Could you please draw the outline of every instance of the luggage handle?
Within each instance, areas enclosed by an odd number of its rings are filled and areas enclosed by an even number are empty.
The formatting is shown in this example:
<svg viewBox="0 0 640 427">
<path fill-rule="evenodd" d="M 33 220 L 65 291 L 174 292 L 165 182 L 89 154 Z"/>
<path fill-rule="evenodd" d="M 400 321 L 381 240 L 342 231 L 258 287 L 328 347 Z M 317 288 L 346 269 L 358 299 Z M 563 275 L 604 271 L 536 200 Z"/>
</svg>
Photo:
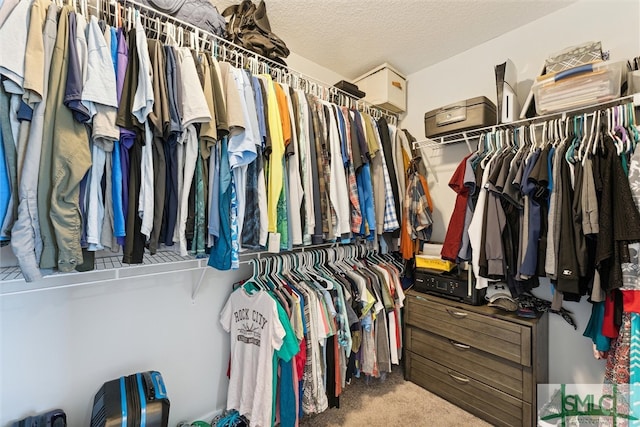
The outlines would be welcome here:
<svg viewBox="0 0 640 427">
<path fill-rule="evenodd" d="M 167 398 L 166 389 L 162 377 L 160 373 L 156 371 L 149 371 L 143 373 L 143 377 L 147 395 L 150 400 Z"/>
<path fill-rule="evenodd" d="M 453 317 L 459 319 L 463 319 L 467 317 L 468 315 L 468 313 L 458 311 L 454 311 L 448 308 L 445 310 Z"/>
<path fill-rule="evenodd" d="M 459 343 L 453 340 L 449 340 L 452 346 L 453 346 L 461 350 L 466 350 L 470 349 L 470 346 L 465 344 Z"/>
</svg>

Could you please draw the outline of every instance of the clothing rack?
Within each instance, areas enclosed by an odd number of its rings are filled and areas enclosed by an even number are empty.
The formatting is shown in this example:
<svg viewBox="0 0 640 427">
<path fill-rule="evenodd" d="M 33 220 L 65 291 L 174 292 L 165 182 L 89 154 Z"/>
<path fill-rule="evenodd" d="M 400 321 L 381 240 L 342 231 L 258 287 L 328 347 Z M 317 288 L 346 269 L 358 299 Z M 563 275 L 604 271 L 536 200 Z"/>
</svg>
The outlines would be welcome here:
<svg viewBox="0 0 640 427">
<path fill-rule="evenodd" d="M 474 151 L 471 145 L 471 140 L 477 139 L 482 135 L 488 133 L 493 133 L 499 130 L 511 130 L 523 126 L 533 126 L 538 127 L 543 126 L 546 121 L 562 118 L 564 120 L 568 116 L 580 115 L 586 113 L 588 117 L 594 117 L 596 111 L 610 107 L 631 103 L 635 106 L 640 106 L 640 92 L 636 94 L 618 98 L 608 101 L 579 108 L 538 116 L 509 123 L 502 124 L 484 127 L 463 132 L 459 132 L 451 134 L 413 142 L 413 149 L 429 148 L 438 149 L 447 145 L 462 142 L 466 143 L 470 151 Z"/>
<path fill-rule="evenodd" d="M 188 43 L 190 47 L 200 50 L 209 49 L 215 57 L 223 61 L 234 63 L 237 68 L 243 68 L 247 67 L 255 73 L 271 74 L 275 80 L 303 90 L 327 101 L 364 112 L 377 119 L 384 117 L 390 124 L 397 126 L 399 116 L 395 113 L 362 100 L 357 99 L 351 94 L 247 49 L 208 31 L 199 28 L 191 24 L 133 0 L 119 0 L 113 9 L 114 1 L 99 1 L 97 5 L 88 6 L 102 16 L 107 15 L 115 23 L 124 17 L 118 14 L 119 7 L 123 7 L 125 21 L 134 18 L 127 11 L 130 6 L 139 12 L 142 23 L 148 33 L 162 34 L 173 26 L 178 30 L 178 35 L 187 32 L 188 37 L 179 36 L 178 44 Z"/>
</svg>

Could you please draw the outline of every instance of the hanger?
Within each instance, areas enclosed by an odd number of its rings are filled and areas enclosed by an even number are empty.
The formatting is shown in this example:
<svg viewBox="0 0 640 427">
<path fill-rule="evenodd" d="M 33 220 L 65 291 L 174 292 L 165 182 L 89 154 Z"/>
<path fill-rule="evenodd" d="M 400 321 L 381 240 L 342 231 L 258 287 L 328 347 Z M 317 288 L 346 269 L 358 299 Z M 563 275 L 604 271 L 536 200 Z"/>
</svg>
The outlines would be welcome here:
<svg viewBox="0 0 640 427">
<path fill-rule="evenodd" d="M 162 24 L 159 18 L 157 16 L 155 19 L 156 36 L 156 40 L 160 41 L 161 40 L 162 30 Z"/>
<path fill-rule="evenodd" d="M 578 160 L 584 165 L 586 161 L 586 157 L 587 157 L 591 149 L 593 142 L 595 139 L 595 134 L 597 119 L 598 115 L 594 113 L 592 118 L 590 130 L 586 136 L 586 141 L 580 146 L 577 154 L 578 156 Z M 586 125 L 586 119 L 585 121 L 585 127 Z"/>
<path fill-rule="evenodd" d="M 581 137 L 577 143 L 576 147 L 577 152 L 574 147 L 574 163 L 576 160 L 581 160 L 582 158 L 580 153 L 585 147 L 588 143 L 589 138 L 590 138 L 588 130 L 588 117 L 587 113 L 584 113 L 582 119 L 582 130 Z"/>
<path fill-rule="evenodd" d="M 135 28 L 136 20 L 136 12 L 133 6 L 129 6 L 128 9 L 128 16 L 127 20 L 128 26 L 128 30 L 130 31 Z"/>
<path fill-rule="evenodd" d="M 582 137 L 582 129 L 583 117 L 578 115 L 574 117 L 574 132 L 572 141 L 565 154 L 565 160 L 569 163 L 574 163 L 574 157 L 575 149 L 578 143 Z"/>
<path fill-rule="evenodd" d="M 190 33 L 192 37 L 192 39 L 191 48 L 197 52 L 195 53 L 200 53 L 200 49 L 199 40 L 200 39 L 199 34 L 199 30 L 198 28 L 194 28 L 194 30 Z"/>
<path fill-rule="evenodd" d="M 535 124 L 530 124 L 529 127 L 529 134 L 531 142 L 532 142 L 530 148 L 530 153 L 532 153 L 538 148 L 538 143 L 535 128 Z"/>
<path fill-rule="evenodd" d="M 627 108 L 628 114 L 628 125 L 630 132 L 632 143 L 632 150 L 635 150 L 636 145 L 640 140 L 640 133 L 636 124 L 635 109 L 633 103 L 629 103 Z"/>
<path fill-rule="evenodd" d="M 487 133 L 486 140 L 488 144 L 489 148 L 489 149 L 484 157 L 481 161 L 481 166 L 484 170 L 485 169 L 489 161 L 492 159 L 495 152 L 495 130 L 491 131 L 493 132 Z"/>
<path fill-rule="evenodd" d="M 621 105 L 616 107 L 617 115 L 616 125 L 614 128 L 614 135 L 620 134 L 622 136 L 621 141 L 623 152 L 629 152 L 631 148 L 631 144 L 630 139 L 627 132 L 626 126 L 627 118 L 626 109 L 626 105 Z"/>
<path fill-rule="evenodd" d="M 607 134 L 611 139 L 616 149 L 617 154 L 620 155 L 622 151 L 622 147 L 618 145 L 619 140 L 618 139 L 613 133 L 614 124 L 613 123 L 613 119 L 614 107 L 611 107 L 607 109 Z"/>
<path fill-rule="evenodd" d="M 584 152 L 582 159 L 582 165 L 584 166 L 588 157 L 595 154 L 597 145 L 599 140 L 600 132 L 600 127 L 601 115 L 599 111 L 598 112 L 594 112 L 590 136 L 587 146 Z"/>
</svg>

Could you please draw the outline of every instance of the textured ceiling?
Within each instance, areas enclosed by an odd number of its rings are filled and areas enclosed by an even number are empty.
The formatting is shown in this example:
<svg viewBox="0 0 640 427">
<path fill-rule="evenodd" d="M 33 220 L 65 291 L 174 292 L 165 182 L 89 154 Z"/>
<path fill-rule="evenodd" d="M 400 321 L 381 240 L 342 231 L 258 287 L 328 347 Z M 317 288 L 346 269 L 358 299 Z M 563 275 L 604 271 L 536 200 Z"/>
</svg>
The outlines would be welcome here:
<svg viewBox="0 0 640 427">
<path fill-rule="evenodd" d="M 573 1 L 566 0 L 327 0 L 266 0 L 267 11 L 273 32 L 286 42 L 291 51 L 338 73 L 350 80 L 385 62 L 389 63 L 402 73 L 409 74 L 448 58 L 566 6 Z M 228 5 L 239 4 L 239 0 L 212 0 L 221 13 Z"/>
</svg>

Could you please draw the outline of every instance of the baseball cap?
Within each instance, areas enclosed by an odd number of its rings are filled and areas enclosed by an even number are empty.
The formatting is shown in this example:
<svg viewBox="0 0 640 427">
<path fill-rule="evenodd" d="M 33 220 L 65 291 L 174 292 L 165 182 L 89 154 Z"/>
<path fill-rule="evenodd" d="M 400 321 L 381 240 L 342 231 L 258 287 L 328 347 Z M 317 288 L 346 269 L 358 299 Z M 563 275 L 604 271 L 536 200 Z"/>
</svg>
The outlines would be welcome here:
<svg viewBox="0 0 640 427">
<path fill-rule="evenodd" d="M 488 306 L 498 308 L 505 311 L 514 312 L 518 310 L 518 303 L 514 300 L 506 283 L 502 282 L 489 283 L 485 297 L 488 301 Z"/>
</svg>

